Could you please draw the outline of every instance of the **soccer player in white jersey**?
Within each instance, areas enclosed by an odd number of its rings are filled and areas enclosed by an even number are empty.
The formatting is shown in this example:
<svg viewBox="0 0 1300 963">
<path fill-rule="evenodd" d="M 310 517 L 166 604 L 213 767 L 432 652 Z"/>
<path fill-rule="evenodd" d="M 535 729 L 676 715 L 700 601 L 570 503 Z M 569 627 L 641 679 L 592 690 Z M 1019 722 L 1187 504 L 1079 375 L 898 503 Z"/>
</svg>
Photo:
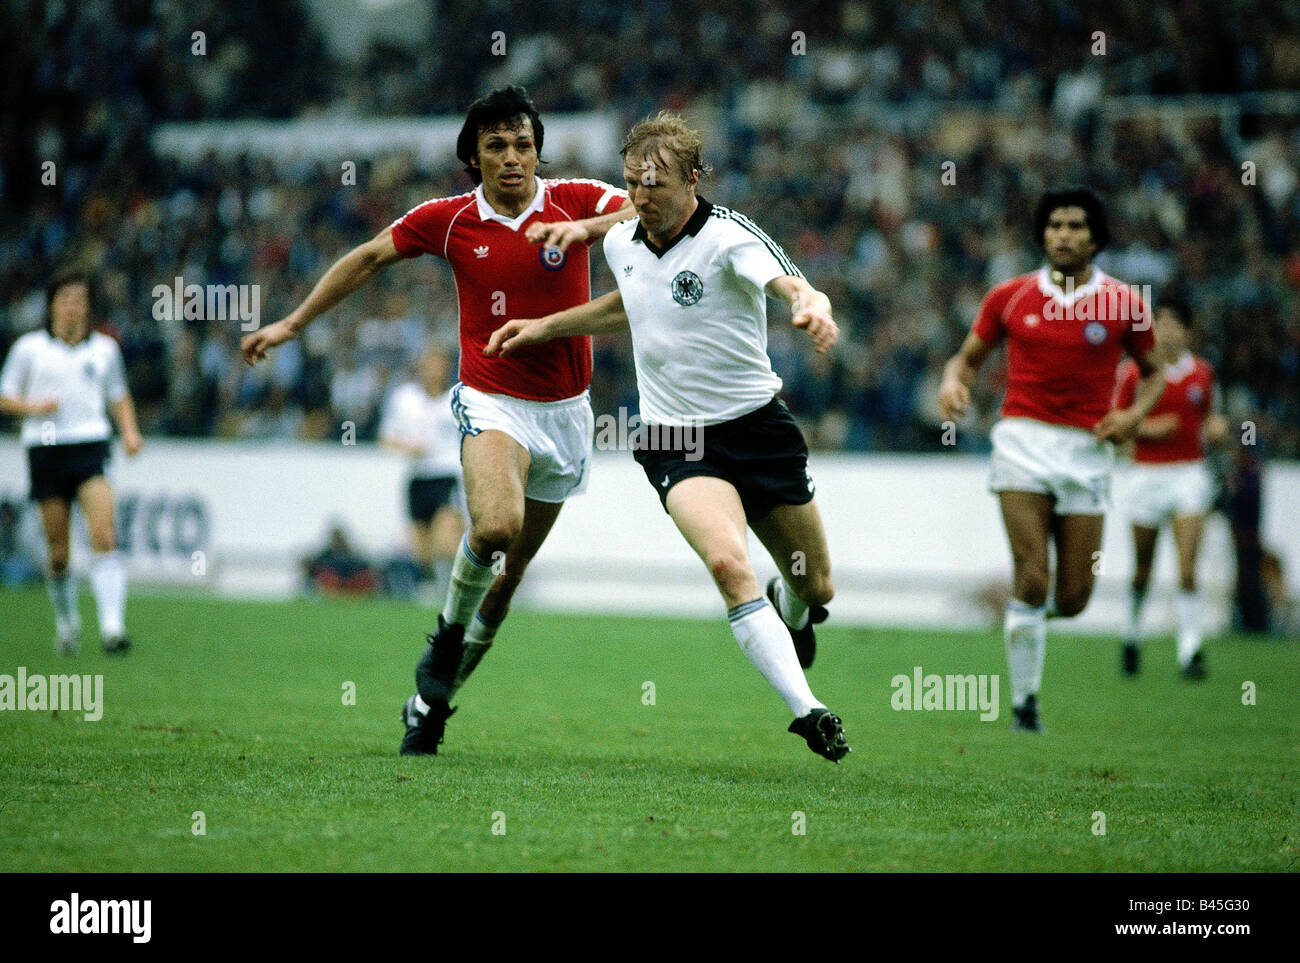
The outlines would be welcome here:
<svg viewBox="0 0 1300 963">
<path fill-rule="evenodd" d="M 379 430 L 381 444 L 411 457 L 411 467 L 407 490 L 407 510 L 410 521 L 413 555 L 427 577 L 434 577 L 439 585 L 444 584 L 464 529 L 460 506 L 460 429 L 452 412 L 449 382 L 451 358 L 447 350 L 437 344 L 426 350 L 418 360 L 416 378 L 397 387 L 386 400 Z"/>
<path fill-rule="evenodd" d="M 1227 422 L 1218 411 L 1214 369 L 1208 361 L 1190 352 L 1191 311 L 1183 301 L 1164 297 L 1155 308 L 1155 327 L 1165 387 L 1159 402 L 1139 426 L 1133 453 L 1135 464 L 1132 483 L 1125 500 L 1133 532 L 1135 561 L 1122 663 L 1125 676 L 1138 675 L 1143 638 L 1142 619 L 1159 530 L 1168 523 L 1178 556 L 1179 589 L 1175 599 L 1178 626 L 1176 660 L 1185 677 L 1200 681 L 1206 676 L 1196 572 L 1203 525 L 1213 500 L 1214 486 L 1205 459 L 1205 445 L 1219 442 L 1226 435 Z M 1130 405 L 1140 379 L 1135 365 L 1126 361 L 1119 371 L 1116 405 Z"/>
<path fill-rule="evenodd" d="M 104 651 L 112 655 L 125 654 L 131 646 L 125 623 L 127 580 L 125 564 L 115 546 L 113 491 L 103 471 L 109 458 L 110 413 L 120 432 L 124 449 L 132 457 L 143 445 L 117 341 L 91 329 L 91 284 L 89 276 L 73 268 L 58 271 L 47 286 L 48 317 L 45 329 L 23 335 L 13 344 L 0 375 L 0 412 L 23 418 L 21 438 L 28 455 L 32 499 L 39 504 L 48 550 L 48 588 L 55 614 L 55 651 L 70 656 L 79 653 L 80 620 L 77 605 L 77 581 L 69 570 L 71 504 L 79 503 L 87 520 L 93 553 L 89 574 Z"/>
<path fill-rule="evenodd" d="M 247 336 L 240 347 L 250 365 L 266 357 L 267 350 L 299 335 L 305 326 L 395 262 L 427 253 L 447 260 L 454 274 L 459 305 L 460 381 L 453 389 L 453 409 L 462 433 L 461 462 L 471 524 L 453 563 L 447 598 L 415 671 L 417 691 L 401 709 L 406 732 L 399 751 L 405 755 L 434 755 L 443 737 L 451 699 L 492 643 L 527 567 L 545 540 L 566 499 L 585 490 L 595 427 L 589 401 L 592 355 L 590 338 L 572 337 L 518 358 L 490 359 L 481 352 L 504 309 L 543 312 L 585 303 L 591 298 L 587 246 L 632 212 L 623 190 L 596 180 L 537 177 L 545 131 L 538 110 L 521 86 L 497 90 L 471 104 L 455 149 L 476 187 L 472 192 L 423 202 L 333 265 L 300 306 L 283 319 Z"/>
<path fill-rule="evenodd" d="M 849 750 L 840 719 L 810 692 L 793 640 L 794 633 L 810 629 L 811 609 L 827 605 L 833 594 L 828 550 L 807 467 L 808 446 L 777 392 L 783 386 L 766 353 L 766 296 L 778 297 L 792 307 L 794 325 L 806 331 L 818 352 L 828 352 L 839 336 L 828 299 L 809 284 L 780 247 L 747 218 L 696 194 L 703 171 L 700 136 L 675 115 L 663 113 L 632 128 L 623 146 L 624 175 L 639 220 L 614 226 L 605 237 L 605 256 L 620 289 L 584 305 L 538 318 L 512 320 L 493 333 L 486 352 L 511 354 L 556 337 L 631 330 L 643 429 L 633 451 L 672 520 L 706 565 L 727 606 L 731 630 L 745 655 L 785 702 L 795 717 L 790 727 L 815 752 L 837 763 Z M 764 595 L 747 552 L 747 526 L 756 533 L 782 572 Z"/>
<path fill-rule="evenodd" d="M 944 419 L 960 418 L 970 403 L 969 385 L 998 342 L 1006 341 L 1007 388 L 1000 419 L 991 432 L 993 447 L 989 486 L 998 496 L 1013 562 L 1013 585 L 1004 623 L 1004 640 L 1012 682 L 1013 726 L 1023 732 L 1042 732 L 1037 700 L 1045 658 L 1047 618 L 1075 616 L 1085 608 L 1094 586 L 1116 443 L 1132 437 L 1159 397 L 1163 383 L 1153 359 L 1155 341 L 1147 307 L 1133 291 L 1091 265 L 1110 237 L 1102 202 L 1087 188 L 1045 193 L 1034 213 L 1034 233 L 1049 262 L 1042 269 L 999 284 L 985 298 L 969 335 L 945 367 L 938 400 Z M 1136 364 L 1142 378 L 1130 406 L 1111 406 L 1116 366 L 1126 351 Z M 1054 582 L 1049 561 L 1052 542 L 1057 552 Z"/>
</svg>

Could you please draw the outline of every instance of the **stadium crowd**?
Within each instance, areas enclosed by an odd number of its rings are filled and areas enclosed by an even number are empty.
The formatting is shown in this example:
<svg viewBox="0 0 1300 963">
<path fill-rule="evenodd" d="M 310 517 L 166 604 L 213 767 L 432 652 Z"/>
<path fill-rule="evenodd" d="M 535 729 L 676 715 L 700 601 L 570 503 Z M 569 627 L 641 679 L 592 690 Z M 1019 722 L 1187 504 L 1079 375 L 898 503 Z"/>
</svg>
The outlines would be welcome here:
<svg viewBox="0 0 1300 963">
<path fill-rule="evenodd" d="M 403 152 L 362 161 L 354 187 L 323 167 L 286 173 L 248 157 L 183 164 L 154 152 L 149 135 L 160 121 L 218 118 L 459 113 L 472 97 L 504 82 L 525 82 L 544 113 L 606 109 L 628 123 L 663 106 L 681 110 L 707 129 L 705 146 L 720 173 L 703 181 L 706 197 L 755 216 L 834 303 L 845 336 L 834 357 L 813 355 L 773 309 L 769 346 L 789 402 L 816 448 L 880 451 L 939 449 L 938 378 L 989 286 L 1040 263 L 1028 225 L 1034 199 L 1049 185 L 1086 182 L 1109 199 L 1115 243 L 1097 262 L 1114 277 L 1188 299 L 1202 333 L 1200 349 L 1218 367 L 1230 420 L 1257 422 L 1260 442 L 1272 456 L 1300 458 L 1300 124 L 1282 116 L 1108 112 L 1105 95 L 1232 94 L 1300 88 L 1300 15 L 1286 3 L 1183 3 L 1177 17 L 1143 5 L 1099 2 L 1082 18 L 1066 3 L 977 4 L 968 0 L 932 0 L 883 11 L 865 3 L 763 4 L 756 15 L 743 3 L 442 4 L 429 37 L 410 49 L 377 44 L 359 64 L 336 63 L 297 1 L 245 5 L 86 1 L 16 4 L 4 29 L 6 82 L 0 95 L 0 349 L 44 321 L 44 279 L 71 254 L 99 269 L 98 315 L 121 341 L 145 435 L 328 438 L 352 421 L 358 438 L 374 438 L 382 402 L 429 340 L 455 341 L 456 297 L 449 270 L 429 257 L 393 270 L 257 369 L 239 361 L 240 322 L 156 319 L 152 289 L 172 282 L 259 285 L 263 321 L 282 316 L 337 257 L 422 200 L 470 188 L 453 155 L 429 170 Z M 597 414 L 637 403 L 628 340 L 597 338 L 593 401 Z M 1001 387 L 995 376 L 977 391 L 975 430 L 958 432 L 960 445 L 982 451 Z M 617 157 L 603 170 L 581 170 L 556 157 L 542 175 L 620 177 Z M 509 30 L 508 56 L 491 56 L 489 35 Z M 195 29 L 205 31 L 206 55 L 190 54 Z M 614 286 L 597 256 L 596 292 Z M 39 183 L 43 162 L 54 161 L 55 183 Z M 1099 54 L 1093 23 L 1110 24 Z"/>
</svg>

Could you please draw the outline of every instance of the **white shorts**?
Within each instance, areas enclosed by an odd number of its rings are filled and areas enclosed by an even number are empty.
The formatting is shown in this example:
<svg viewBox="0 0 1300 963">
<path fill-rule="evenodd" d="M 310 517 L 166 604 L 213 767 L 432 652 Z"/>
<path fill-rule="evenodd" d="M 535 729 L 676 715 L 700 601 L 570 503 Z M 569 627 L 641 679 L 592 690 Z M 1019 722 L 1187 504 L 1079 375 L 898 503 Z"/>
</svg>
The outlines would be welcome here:
<svg viewBox="0 0 1300 963">
<path fill-rule="evenodd" d="M 989 486 L 991 492 L 1024 491 L 1046 494 L 1055 498 L 1053 512 L 1058 515 L 1102 515 L 1110 505 L 1110 485 L 1114 459 L 1114 447 L 1111 442 L 1099 440 L 1083 429 L 1046 423 L 1026 418 L 1013 417 L 1000 420 L 991 431 L 993 446 Z"/>
<path fill-rule="evenodd" d="M 1172 518 L 1187 516 L 1202 516 L 1208 513 L 1213 500 L 1214 486 L 1205 461 L 1197 461 L 1163 464 L 1139 464 L 1134 466 L 1131 484 L 1126 487 L 1125 500 L 1130 521 L 1134 525 L 1156 529 Z"/>
<path fill-rule="evenodd" d="M 594 431 L 594 419 L 588 393 L 555 402 L 530 401 L 500 394 L 482 392 L 458 382 L 451 391 L 452 410 L 463 436 L 474 436 L 485 430 L 497 430 L 506 434 L 528 451 L 531 459 L 525 490 L 526 498 L 549 503 L 559 503 L 586 490 L 590 468 Z"/>
</svg>

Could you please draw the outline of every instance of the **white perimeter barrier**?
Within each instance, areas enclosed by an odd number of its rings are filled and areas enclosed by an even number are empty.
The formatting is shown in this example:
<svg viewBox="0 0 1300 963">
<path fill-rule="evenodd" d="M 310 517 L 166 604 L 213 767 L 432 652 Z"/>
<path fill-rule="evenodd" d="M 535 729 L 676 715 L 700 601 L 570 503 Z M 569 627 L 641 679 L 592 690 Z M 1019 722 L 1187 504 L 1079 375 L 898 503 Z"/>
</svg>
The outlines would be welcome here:
<svg viewBox="0 0 1300 963">
<path fill-rule="evenodd" d="M 364 552 L 389 555 L 405 542 L 404 459 L 371 445 L 150 440 L 136 459 L 115 455 L 112 473 L 125 524 L 127 550 L 134 579 L 200 587 L 234 596 L 290 596 L 299 586 L 297 559 L 323 544 L 328 522 L 338 519 Z M 1009 583 L 1009 555 L 995 502 L 986 490 L 987 459 L 955 453 L 923 456 L 814 454 L 811 465 L 830 545 L 837 591 L 833 612 L 837 623 L 966 626 L 988 624 L 989 610 L 977 600 L 982 589 Z M 564 610 L 722 616 L 722 604 L 702 566 L 675 530 L 629 452 L 597 452 L 589 492 L 566 507 L 521 590 L 521 604 Z M 1087 612 L 1073 623 L 1082 630 L 1115 632 L 1122 621 L 1133 550 L 1121 514 L 1128 471 L 1121 465 L 1115 480 L 1118 510 L 1108 518 L 1097 592 Z M 1284 559 L 1293 596 L 1300 593 L 1300 463 L 1272 463 L 1264 475 L 1264 541 Z M 1200 572 L 1211 627 L 1225 624 L 1235 570 L 1227 524 L 1215 515 L 1207 530 Z M 1175 565 L 1168 534 L 1159 546 L 1149 617 L 1155 628 L 1171 626 Z M 27 490 L 25 454 L 13 438 L 0 442 L 0 497 L 25 498 Z M 763 580 L 776 569 L 754 539 L 753 554 Z M 84 544 L 73 555 L 84 563 Z"/>
</svg>

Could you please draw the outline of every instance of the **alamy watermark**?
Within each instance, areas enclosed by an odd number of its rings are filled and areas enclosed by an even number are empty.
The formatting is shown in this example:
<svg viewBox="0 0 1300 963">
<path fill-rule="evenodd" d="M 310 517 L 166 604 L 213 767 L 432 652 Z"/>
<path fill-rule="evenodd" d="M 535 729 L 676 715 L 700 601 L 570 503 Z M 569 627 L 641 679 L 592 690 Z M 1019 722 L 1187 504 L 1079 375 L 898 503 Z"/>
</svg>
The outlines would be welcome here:
<svg viewBox="0 0 1300 963">
<path fill-rule="evenodd" d="M 1063 286 L 1064 302 L 1050 297 L 1043 310 L 1044 320 L 1093 321 L 1108 320 L 1126 322 L 1133 321 L 1132 331 L 1144 331 L 1152 326 L 1151 306 L 1154 302 L 1151 285 L 1104 285 L 1092 296 L 1078 295 L 1073 275 L 1065 275 Z"/>
<path fill-rule="evenodd" d="M 693 423 L 682 426 L 659 425 L 642 421 L 639 414 L 629 414 L 627 407 L 619 407 L 617 414 L 603 414 L 595 418 L 594 448 L 601 451 L 624 450 L 663 451 L 680 451 L 686 461 L 700 461 L 703 456 L 703 435 L 705 426 Z"/>
<path fill-rule="evenodd" d="M 894 711 L 979 711 L 981 721 L 997 721 L 1000 709 L 999 692 L 1000 676 L 984 674 L 950 675 L 926 674 L 921 666 L 915 666 L 911 675 L 899 674 L 893 677 L 890 684 L 894 691 L 890 701 Z"/>
<path fill-rule="evenodd" d="M 256 331 L 260 324 L 260 286 L 255 284 L 200 285 L 195 283 L 185 284 L 182 277 L 176 275 L 173 285 L 161 284 L 155 285 L 152 291 L 154 302 L 152 312 L 153 319 L 161 321 L 192 320 L 239 320 L 243 332 Z"/>
<path fill-rule="evenodd" d="M 83 713 L 84 720 L 92 722 L 101 720 L 103 712 L 103 675 L 54 675 L 28 674 L 25 666 L 19 666 L 16 675 L 0 674 L 0 711 L 47 711 L 52 710 Z"/>
</svg>

